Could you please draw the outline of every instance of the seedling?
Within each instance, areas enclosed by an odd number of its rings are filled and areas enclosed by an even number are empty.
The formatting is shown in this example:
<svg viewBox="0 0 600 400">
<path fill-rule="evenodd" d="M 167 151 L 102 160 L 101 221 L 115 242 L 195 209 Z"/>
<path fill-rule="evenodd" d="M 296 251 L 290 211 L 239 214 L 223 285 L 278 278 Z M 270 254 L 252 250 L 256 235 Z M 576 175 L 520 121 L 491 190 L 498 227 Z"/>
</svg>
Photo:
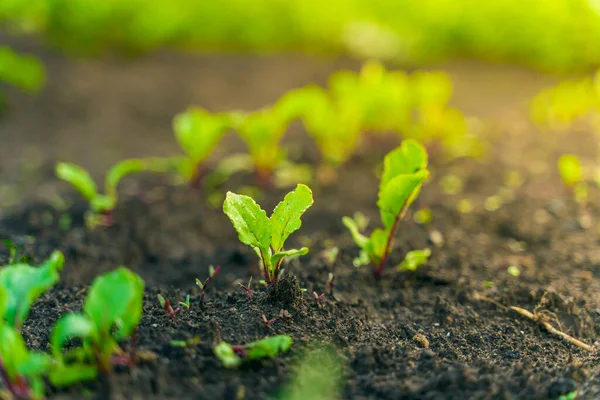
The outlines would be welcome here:
<svg viewBox="0 0 600 400">
<path fill-rule="evenodd" d="M 276 322 L 277 318 L 278 317 L 275 317 L 271 319 L 267 319 L 267 318 L 263 313 L 261 317 L 266 328 L 269 328 Z"/>
<path fill-rule="evenodd" d="M 247 361 L 265 358 L 272 358 L 282 353 L 286 352 L 291 348 L 292 342 L 292 338 L 287 335 L 277 335 L 279 336 L 268 337 L 261 340 L 249 343 L 245 345 L 232 345 L 222 341 L 214 348 L 215 355 L 223 364 L 227 368 L 235 368 L 242 364 L 242 362 Z"/>
<path fill-rule="evenodd" d="M 54 386 L 64 386 L 76 382 L 95 378 L 98 372 L 110 374 L 115 356 L 122 359 L 123 352 L 118 343 L 128 338 L 134 333 L 141 318 L 144 281 L 137 275 L 123 266 L 94 279 L 83 305 L 83 313 L 73 313 L 63 316 L 53 328 L 50 339 L 56 366 L 50 373 L 50 380 Z M 63 352 L 63 348 L 70 340 L 76 338 L 81 339 L 82 345 Z M 133 363 L 134 358 L 132 353 L 130 359 Z"/>
<path fill-rule="evenodd" d="M 228 216 L 237 232 L 240 241 L 254 249 L 261 261 L 264 275 L 267 285 L 274 285 L 278 280 L 281 273 L 281 266 L 283 259 L 287 257 L 304 255 L 308 253 L 308 247 L 297 249 L 284 250 L 283 247 L 285 242 L 290 235 L 301 227 L 301 217 L 304 213 L 313 203 L 312 191 L 305 185 L 299 184 L 296 189 L 286 195 L 283 201 L 276 206 L 270 218 L 266 214 L 264 210 L 250 197 L 228 192 L 223 207 L 224 213 Z"/>
<path fill-rule="evenodd" d="M 215 269 L 211 264 L 209 267 L 209 275 L 205 281 L 203 282 L 196 278 L 196 282 L 197 286 L 201 289 L 201 297 L 200 302 L 202 308 L 204 304 L 205 291 L 210 283 L 213 282 L 216 276 L 220 271 L 221 267 L 219 266 Z"/>
<path fill-rule="evenodd" d="M 185 157 L 180 157 L 176 159 L 176 167 L 181 174 L 191 187 L 198 187 L 204 174 L 204 163 L 223 136 L 228 131 L 232 128 L 232 123 L 229 115 L 217 113 L 213 114 L 202 108 L 191 107 L 184 112 L 176 115 L 173 121 L 173 128 L 175 135 L 177 141 L 185 153 Z"/>
<path fill-rule="evenodd" d="M 176 324 L 176 316 L 181 312 L 181 308 L 179 307 L 178 306 L 175 310 L 172 306 L 169 300 L 164 298 L 162 295 L 158 294 L 157 297 L 159 303 L 165 312 L 168 317 L 172 319 L 173 324 Z"/>
<path fill-rule="evenodd" d="M 252 302 L 252 291 L 251 289 L 252 277 L 250 277 L 248 282 L 247 286 L 245 286 L 241 283 L 238 283 L 238 284 L 247 294 L 250 302 Z"/>
<path fill-rule="evenodd" d="M 409 251 L 406 255 L 404 259 L 397 267 L 398 270 L 416 271 L 418 267 L 427 263 L 428 259 L 431 254 L 431 249 L 425 249 L 423 250 L 417 250 Z"/>
<path fill-rule="evenodd" d="M 325 294 L 325 293 L 320 294 L 322 295 L 318 295 L 316 291 L 313 291 L 313 295 L 315 299 L 315 303 L 318 305 L 320 301 L 324 298 Z"/>
<path fill-rule="evenodd" d="M 173 347 L 179 347 L 183 348 L 192 347 L 202 343 L 200 336 L 195 336 L 186 340 L 172 340 L 169 344 Z"/>
<path fill-rule="evenodd" d="M 8 325 L 20 331 L 33 303 L 45 292 L 54 286 L 60 280 L 59 271 L 63 268 L 64 262 L 64 257 L 61 252 L 56 251 L 51 254 L 48 260 L 38 267 L 31 266 L 26 264 L 16 264 L 10 265 L 0 270 L 0 291 L 3 300 L 0 309 L 1 315 Z"/>
<path fill-rule="evenodd" d="M 29 257 L 25 253 L 24 247 L 22 244 L 18 244 L 12 241 L 7 239 L 2 241 L 4 245 L 9 251 L 9 257 L 6 265 L 10 265 L 18 263 L 27 263 Z M 30 245 L 32 241 L 28 241 Z"/>
<path fill-rule="evenodd" d="M 190 296 L 188 295 L 187 294 L 185 302 L 181 302 L 177 303 L 182 307 L 186 307 L 184 308 L 188 309 L 190 308 Z"/>
<path fill-rule="evenodd" d="M 24 340 L 19 331 L 5 322 L 0 322 L 0 376 L 7 390 L 17 399 L 44 399 L 44 382 L 43 378 L 48 372 L 51 366 L 51 357 L 46 354 L 35 352 L 30 352 L 27 348 Z"/>
<path fill-rule="evenodd" d="M 334 288 L 335 274 L 330 272 L 328 275 L 327 285 L 329 286 L 330 290 L 330 295 L 334 296 L 333 295 Z"/>
<path fill-rule="evenodd" d="M 112 211 L 116 206 L 118 199 L 117 187 L 122 179 L 128 175 L 145 171 L 156 172 L 168 172 L 174 170 L 173 161 L 168 159 L 152 158 L 146 159 L 132 159 L 124 160 L 119 162 L 109 169 L 106 175 L 104 185 L 104 193 L 99 192 L 95 182 L 87 171 L 77 165 L 69 163 L 59 162 L 56 166 L 55 172 L 57 177 L 73 185 L 89 203 L 90 209 L 86 216 L 86 220 L 87 226 L 91 229 L 98 225 L 112 225 Z"/>
<path fill-rule="evenodd" d="M 376 228 L 369 237 L 361 234 L 356 221 L 348 217 L 344 217 L 342 221 L 349 230 L 355 242 L 361 250 L 361 254 L 358 259 L 361 263 L 370 262 L 376 265 L 375 276 L 380 277 L 386 265 L 389 254 L 391 250 L 394 235 L 399 223 L 403 218 L 409 207 L 417 197 L 423 183 L 429 175 L 427 168 L 427 153 L 424 147 L 415 140 L 407 139 L 399 147 L 387 154 L 384 160 L 384 167 L 381 179 L 377 204 L 379 209 L 384 228 Z"/>
</svg>

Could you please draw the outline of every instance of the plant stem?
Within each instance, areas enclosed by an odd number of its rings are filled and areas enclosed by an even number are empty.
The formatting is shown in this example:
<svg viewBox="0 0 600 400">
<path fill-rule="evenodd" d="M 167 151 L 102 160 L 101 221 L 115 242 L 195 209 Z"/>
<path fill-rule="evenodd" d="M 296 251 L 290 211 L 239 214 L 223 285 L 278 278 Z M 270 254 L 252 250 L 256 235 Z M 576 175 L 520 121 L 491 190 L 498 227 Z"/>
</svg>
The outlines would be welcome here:
<svg viewBox="0 0 600 400">
<path fill-rule="evenodd" d="M 204 169 L 201 164 L 199 164 L 195 167 L 195 171 L 188 183 L 190 189 L 198 189 L 200 186 L 202 179 L 204 176 Z"/>
<path fill-rule="evenodd" d="M 269 270 L 266 260 L 265 255 L 264 255 L 262 250 L 260 250 L 261 261 L 262 261 L 264 272 L 265 280 L 268 286 L 269 285 L 270 286 L 272 282 L 271 281 L 270 277 Z"/>
<path fill-rule="evenodd" d="M 402 208 L 399 214 L 395 218 L 390 231 L 387 241 L 384 253 L 381 260 L 379 265 L 375 273 L 376 278 L 380 278 L 386 265 L 391 248 L 394 236 L 398 226 L 399 221 L 402 220 L 408 209 L 410 203 L 407 201 Z"/>
</svg>

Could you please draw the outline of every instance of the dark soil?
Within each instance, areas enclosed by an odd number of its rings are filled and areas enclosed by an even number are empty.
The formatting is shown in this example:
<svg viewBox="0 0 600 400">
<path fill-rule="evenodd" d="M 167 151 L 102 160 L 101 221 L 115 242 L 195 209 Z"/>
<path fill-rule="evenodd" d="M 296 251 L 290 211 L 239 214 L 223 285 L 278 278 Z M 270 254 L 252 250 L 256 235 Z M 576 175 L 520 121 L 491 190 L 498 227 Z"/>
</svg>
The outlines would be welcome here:
<svg viewBox="0 0 600 400">
<path fill-rule="evenodd" d="M 506 307 L 515 306 L 547 315 L 551 323 L 588 344 L 594 344 L 600 333 L 600 260 L 598 228 L 581 229 L 578 212 L 553 172 L 557 152 L 570 148 L 590 153 L 590 137 L 578 131 L 578 139 L 539 137 L 523 120 L 523 99 L 537 89 L 537 84 L 519 88 L 522 98 L 491 98 L 489 108 L 501 102 L 509 111 L 488 114 L 514 118 L 491 127 L 491 153 L 486 161 L 462 161 L 444 165 L 433 159 L 435 178 L 425 187 L 416 207 L 431 207 L 434 220 L 428 225 L 417 225 L 409 215 L 399 231 L 390 266 L 396 265 L 408 250 L 430 247 L 433 253 L 428 264 L 413 274 L 388 268 L 383 280 L 376 280 L 368 267 L 355 268 L 351 261 L 358 253 L 340 219 L 359 210 L 377 222 L 375 168 L 386 146 L 367 147 L 340 172 L 335 186 L 312 185 L 316 204 L 307 212 L 302 229 L 290 239 L 290 245 L 309 244 L 310 254 L 285 266 L 286 277 L 275 292 L 255 284 L 252 302 L 236 282 L 260 277 L 255 253 L 240 244 L 231 225 L 219 209 L 210 209 L 202 193 L 171 185 L 159 176 L 126 180 L 113 226 L 89 231 L 82 225 L 85 207 L 75 195 L 52 178 L 52 165 L 57 158 L 83 163 L 100 177 L 108 164 L 119 157 L 169 154 L 176 151 L 167 126 L 171 115 L 193 102 L 220 108 L 262 105 L 286 89 L 312 80 L 320 81 L 340 62 L 284 58 L 227 57 L 203 58 L 162 54 L 127 63 L 114 61 L 68 61 L 56 55 L 46 55 L 51 71 L 60 71 L 40 98 L 16 97 L 0 129 L 4 191 L 18 194 L 20 201 L 0 220 L 0 236 L 22 243 L 30 235 L 35 243 L 25 245 L 25 252 L 38 262 L 58 248 L 67 258 L 61 285 L 42 297 L 34 306 L 23 332 L 31 348 L 48 350 L 48 334 L 53 323 L 66 312 L 79 310 L 90 282 L 97 275 L 123 264 L 140 274 L 146 281 L 144 312 L 139 329 L 140 361 L 131 369 L 120 369 L 106 379 L 50 393 L 50 398 L 263 399 L 273 396 L 289 381 L 305 350 L 324 343 L 334 346 L 344 362 L 343 399 L 553 399 L 577 389 L 579 399 L 600 399 L 600 357 L 567 343 Z M 219 340 L 242 344 L 274 334 L 290 334 L 295 341 L 289 353 L 231 370 L 222 367 L 211 351 Z M 527 178 L 512 200 L 494 212 L 484 210 L 483 200 L 504 186 L 504 172 L 516 168 Z M 466 65 L 449 67 L 455 75 L 468 77 L 488 68 L 489 91 L 497 88 L 498 74 L 528 83 L 546 79 L 506 68 Z M 174 325 L 155 300 L 158 293 L 175 302 L 191 294 L 192 309 L 180 312 Z M 443 195 L 438 179 L 449 170 L 462 176 L 466 183 L 461 195 Z M 205 279 L 210 264 L 223 267 L 201 308 L 195 278 Z M 327 291 L 327 275 L 332 269 L 322 252 L 333 243 L 340 248 L 333 296 Z M 458 98 L 477 115 L 484 97 L 491 94 L 482 89 L 462 92 Z M 182 94 L 190 77 L 212 83 L 202 98 Z M 24 172 L 21 155 L 27 145 L 41 153 L 37 168 Z M 269 189 L 260 203 L 270 210 L 285 192 Z M 76 200 L 67 210 L 58 211 L 52 201 L 56 193 Z M 185 349 L 170 346 L 170 340 L 185 340 L 199 335 L 201 343 Z M 456 211 L 456 202 L 463 197 L 473 201 L 474 211 L 465 215 Z M 223 190 L 249 183 L 250 177 L 235 177 Z M 283 309 L 290 313 L 266 327 L 261 317 L 276 318 Z M 509 265 L 520 265 L 520 277 L 508 275 Z M 101 118 L 96 112 L 118 100 L 109 113 Z M 130 108 L 115 93 L 130 93 Z M 600 208 L 589 209 L 594 222 L 600 218 Z M 129 79 L 144 90 L 126 89 Z M 327 295 L 317 304 L 313 291 Z M 238 95 L 248 98 L 248 104 L 236 103 Z M 436 234 L 443 236 L 443 243 L 431 243 Z M 0 249 L 0 263 L 6 260 L 7 252 Z M 224 146 L 240 148 L 234 139 Z M 69 215 L 72 223 L 66 227 L 63 215 Z M 68 134 L 59 128 L 69 125 Z"/>
</svg>

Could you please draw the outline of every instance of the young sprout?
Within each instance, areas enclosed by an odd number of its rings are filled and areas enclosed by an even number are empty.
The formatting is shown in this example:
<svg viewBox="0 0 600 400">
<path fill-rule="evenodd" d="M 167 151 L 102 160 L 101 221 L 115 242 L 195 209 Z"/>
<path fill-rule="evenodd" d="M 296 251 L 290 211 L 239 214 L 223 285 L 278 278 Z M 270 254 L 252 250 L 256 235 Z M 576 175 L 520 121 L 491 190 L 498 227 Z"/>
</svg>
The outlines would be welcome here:
<svg viewBox="0 0 600 400">
<path fill-rule="evenodd" d="M 213 282 L 216 276 L 220 271 L 221 267 L 219 266 L 215 269 L 211 264 L 209 267 L 209 275 L 205 281 L 203 282 L 196 278 L 196 282 L 197 286 L 201 289 L 201 296 L 200 303 L 202 308 L 204 307 L 204 303 L 205 291 L 210 283 Z"/>
<path fill-rule="evenodd" d="M 90 209 L 86 215 L 86 223 L 91 230 L 98 225 L 112 225 L 112 211 L 116 206 L 118 199 L 117 189 L 121 180 L 128 175 L 145 171 L 154 172 L 168 172 L 173 170 L 173 161 L 169 159 L 151 158 L 147 159 L 131 159 L 120 161 L 109 169 L 106 175 L 104 185 L 104 193 L 100 193 L 93 179 L 87 171 L 77 165 L 69 163 L 59 162 L 56 166 L 55 172 L 57 177 L 73 185 L 89 203 Z"/>
<path fill-rule="evenodd" d="M 181 307 L 177 307 L 176 309 L 173 308 L 169 300 L 164 298 L 161 294 L 158 294 L 157 297 L 159 303 L 168 317 L 172 319 L 173 324 L 176 324 L 176 317 L 181 311 Z"/>
<path fill-rule="evenodd" d="M 116 357 L 122 359 L 124 353 L 118 343 L 128 338 L 134 333 L 141 318 L 144 282 L 139 276 L 122 266 L 113 271 L 97 277 L 92 284 L 83 305 L 83 313 L 71 313 L 60 318 L 53 328 L 50 336 L 55 366 L 50 372 L 50 382 L 56 386 L 65 386 L 76 382 L 96 378 L 98 371 L 109 375 Z M 81 346 L 71 348 L 63 353 L 63 348 L 71 339 L 81 339 Z M 132 363 L 135 356 L 131 354 L 129 359 Z"/>
<path fill-rule="evenodd" d="M 260 186 L 264 187 L 270 184 L 275 169 L 285 158 L 285 154 L 280 145 L 281 140 L 289 124 L 294 120 L 300 117 L 304 104 L 293 89 L 284 94 L 274 105 L 250 113 L 240 112 L 234 112 L 230 114 L 234 127 L 249 149 L 250 155 L 254 163 L 256 176 Z"/>
<path fill-rule="evenodd" d="M 17 399 L 44 399 L 44 377 L 48 372 L 52 364 L 51 357 L 46 354 L 35 352 L 30 352 L 27 348 L 24 340 L 19 331 L 5 322 L 0 322 L 0 377 L 8 391 Z"/>
<path fill-rule="evenodd" d="M 200 336 L 195 336 L 186 340 L 171 340 L 169 344 L 173 347 L 179 347 L 183 348 L 195 346 L 201 343 L 202 343 L 201 338 Z"/>
<path fill-rule="evenodd" d="M 184 308 L 188 309 L 190 308 L 190 296 L 188 295 L 187 294 L 185 302 L 181 302 L 177 303 L 182 307 L 186 307 Z"/>
<path fill-rule="evenodd" d="M 178 170 L 191 187 L 198 187 L 204 174 L 204 163 L 214 149 L 225 133 L 232 128 L 232 121 L 228 114 L 211 113 L 202 108 L 190 107 L 184 112 L 176 115 L 173 121 L 173 128 L 175 135 L 177 141 L 185 153 L 185 157 L 178 158 L 176 162 Z"/>
<path fill-rule="evenodd" d="M 419 266 L 426 264 L 431 253 L 431 249 L 426 249 L 422 250 L 416 250 L 410 251 L 406 254 L 404 259 L 397 267 L 398 270 L 416 271 Z"/>
<path fill-rule="evenodd" d="M 250 302 L 252 302 L 252 289 L 251 291 L 252 275 L 249 279 L 247 286 L 245 286 L 241 283 L 238 283 L 238 284 L 247 294 Z"/>
<path fill-rule="evenodd" d="M 325 294 L 326 293 L 322 293 L 320 296 L 316 291 L 313 291 L 313 295 L 315 299 L 315 303 L 318 305 L 320 301 L 324 298 Z"/>
<path fill-rule="evenodd" d="M 278 317 L 276 317 L 269 319 L 263 314 L 262 314 L 261 318 L 266 328 L 269 328 L 276 322 L 277 318 Z"/>
<path fill-rule="evenodd" d="M 328 277 L 327 284 L 330 289 L 330 295 L 333 296 L 334 286 L 335 274 L 331 272 L 328 275 Z"/>
<path fill-rule="evenodd" d="M 372 232 L 370 238 L 361 234 L 356 221 L 348 217 L 344 217 L 342 221 L 349 230 L 355 242 L 361 250 L 359 261 L 363 262 L 368 260 L 377 266 L 375 270 L 375 276 L 380 277 L 386 265 L 396 229 L 406 213 L 409 207 L 417 197 L 423 183 L 428 178 L 427 161 L 427 153 L 424 147 L 415 140 L 407 139 L 399 147 L 387 154 L 384 160 L 384 167 L 381 179 L 377 204 L 379 209 L 384 228 L 377 228 Z"/>
<path fill-rule="evenodd" d="M 292 338 L 287 335 L 280 335 L 269 337 L 243 345 L 232 345 L 222 341 L 214 347 L 214 354 L 223 364 L 227 368 L 234 368 L 240 366 L 242 362 L 265 358 L 272 358 L 282 353 L 286 352 L 291 348 L 292 342 Z"/>
<path fill-rule="evenodd" d="M 9 253 L 9 257 L 6 265 L 10 265 L 18 263 L 26 263 L 29 257 L 25 254 L 24 250 L 24 246 L 22 244 L 18 244 L 10 240 L 3 240 L 2 242 L 7 249 L 8 247 Z M 33 242 L 31 240 L 27 240 L 28 244 L 30 244 Z M 25 238 L 30 239 L 30 236 Z"/>
<path fill-rule="evenodd" d="M 305 185 L 299 184 L 296 189 L 286 195 L 283 201 L 276 206 L 270 218 L 251 197 L 228 192 L 223 207 L 223 211 L 229 218 L 237 232 L 240 241 L 253 248 L 261 261 L 266 284 L 271 285 L 276 283 L 280 277 L 282 260 L 286 257 L 304 255 L 308 253 L 308 248 L 284 250 L 284 244 L 288 237 L 302 226 L 301 217 L 304 213 L 313 203 L 312 191 Z"/>
<path fill-rule="evenodd" d="M 52 288 L 60 280 L 59 271 L 62 270 L 64 263 L 64 257 L 62 253 L 58 251 L 54 251 L 51 255 L 48 260 L 38 267 L 34 267 L 26 264 L 14 264 L 0 269 L 0 293 L 2 293 L 2 307 L 0 307 L 1 317 L 10 326 L 20 331 L 33 303 L 45 292 Z"/>
</svg>

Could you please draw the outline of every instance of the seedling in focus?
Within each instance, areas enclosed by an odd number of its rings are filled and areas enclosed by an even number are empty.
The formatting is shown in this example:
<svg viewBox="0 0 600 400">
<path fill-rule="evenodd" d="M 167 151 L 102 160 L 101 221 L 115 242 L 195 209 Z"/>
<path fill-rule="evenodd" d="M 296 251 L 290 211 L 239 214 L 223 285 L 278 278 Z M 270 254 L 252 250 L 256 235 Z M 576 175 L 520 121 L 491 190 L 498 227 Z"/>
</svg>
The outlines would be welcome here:
<svg viewBox="0 0 600 400">
<path fill-rule="evenodd" d="M 177 315 L 182 311 L 181 307 L 173 308 L 169 300 L 164 298 L 162 295 L 158 294 L 157 297 L 159 303 L 167 316 L 167 317 L 171 318 L 173 324 L 176 324 L 176 319 Z M 189 307 L 189 302 L 188 304 L 188 309 Z"/>
<path fill-rule="evenodd" d="M 391 248 L 395 232 L 409 207 L 417 197 L 423 183 L 429 175 L 427 168 L 428 157 L 425 148 L 415 140 L 407 139 L 397 148 L 386 155 L 384 161 L 384 167 L 379 188 L 378 205 L 384 229 L 376 228 L 368 238 L 361 233 L 357 222 L 349 217 L 344 217 L 342 221 L 349 230 L 355 242 L 361 250 L 359 260 L 363 263 L 370 262 L 376 265 L 375 276 L 380 277 L 386 265 Z"/>
<path fill-rule="evenodd" d="M 216 276 L 220 271 L 221 267 L 219 266 L 215 269 L 211 264 L 209 267 L 209 275 L 205 281 L 203 282 L 196 278 L 196 282 L 197 286 L 201 289 L 201 294 L 200 303 L 202 309 L 204 306 L 204 302 L 205 292 L 210 283 L 213 282 Z"/>
<path fill-rule="evenodd" d="M 313 203 L 312 192 L 306 185 L 299 184 L 294 191 L 287 194 L 282 202 L 278 204 L 269 218 L 264 210 L 250 197 L 228 192 L 223 207 L 224 213 L 228 216 L 237 232 L 240 241 L 254 249 L 261 261 L 264 275 L 267 285 L 274 285 L 280 277 L 282 260 L 286 257 L 304 255 L 308 253 L 308 248 L 284 250 L 283 247 L 285 242 L 290 235 L 301 227 L 301 217 L 304 213 Z"/>
</svg>

